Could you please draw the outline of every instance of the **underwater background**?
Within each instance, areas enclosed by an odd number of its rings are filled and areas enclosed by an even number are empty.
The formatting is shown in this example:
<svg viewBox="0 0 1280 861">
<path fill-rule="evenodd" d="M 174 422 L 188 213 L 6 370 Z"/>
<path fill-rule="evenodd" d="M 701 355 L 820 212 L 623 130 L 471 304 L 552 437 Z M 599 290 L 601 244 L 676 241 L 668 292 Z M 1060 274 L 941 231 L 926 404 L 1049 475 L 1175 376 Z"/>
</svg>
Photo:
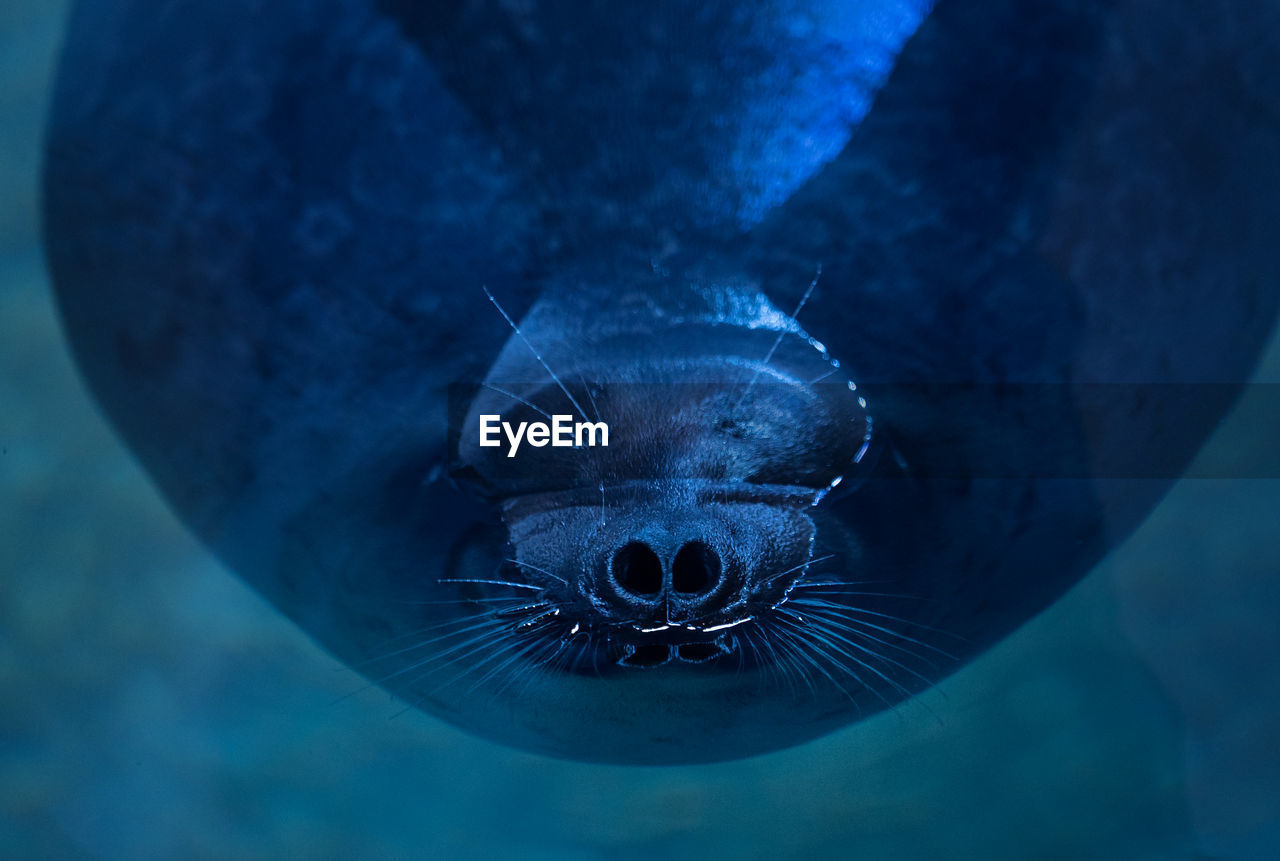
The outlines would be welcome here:
<svg viewBox="0 0 1280 861">
<path fill-rule="evenodd" d="M 582 765 L 516 752 L 467 736 L 370 688 L 217 563 L 183 530 L 87 397 L 59 329 L 38 244 L 40 133 L 66 3 L 0 0 L 0 858 L 282 857 L 443 858 L 974 858 L 1278 858 L 1280 842 L 1280 479 L 1191 479 L 1178 484 L 1140 530 L 1066 597 L 977 661 L 905 706 L 799 748 L 718 766 L 652 768 Z M 1280 434 L 1275 395 L 1261 385 L 1250 390 L 1201 455 L 1228 474 L 1269 456 Z M 1280 340 L 1273 340 L 1255 379 L 1280 385 Z"/>
</svg>

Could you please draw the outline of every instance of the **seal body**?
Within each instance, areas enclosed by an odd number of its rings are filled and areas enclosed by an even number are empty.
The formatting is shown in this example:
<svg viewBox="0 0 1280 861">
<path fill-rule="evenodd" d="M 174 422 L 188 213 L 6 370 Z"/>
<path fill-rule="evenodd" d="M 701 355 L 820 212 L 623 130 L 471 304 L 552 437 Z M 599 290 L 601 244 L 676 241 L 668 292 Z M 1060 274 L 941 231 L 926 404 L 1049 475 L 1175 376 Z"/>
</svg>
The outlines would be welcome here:
<svg viewBox="0 0 1280 861">
<path fill-rule="evenodd" d="M 945 676 L 1053 601 L 1142 519 L 1228 407 L 1273 324 L 1280 273 L 1280 10 L 1273 4 L 1204 3 L 1178 11 L 1140 0 L 686 3 L 226 2 L 79 0 L 72 13 L 47 140 L 45 244 L 70 342 L 99 401 L 176 510 L 222 559 L 333 653 L 413 705 L 502 742 L 562 756 L 634 763 L 732 758 L 794 744 L 894 705 Z M 483 416 L 528 424 L 561 416 L 610 429 L 608 446 L 482 446 Z"/>
</svg>

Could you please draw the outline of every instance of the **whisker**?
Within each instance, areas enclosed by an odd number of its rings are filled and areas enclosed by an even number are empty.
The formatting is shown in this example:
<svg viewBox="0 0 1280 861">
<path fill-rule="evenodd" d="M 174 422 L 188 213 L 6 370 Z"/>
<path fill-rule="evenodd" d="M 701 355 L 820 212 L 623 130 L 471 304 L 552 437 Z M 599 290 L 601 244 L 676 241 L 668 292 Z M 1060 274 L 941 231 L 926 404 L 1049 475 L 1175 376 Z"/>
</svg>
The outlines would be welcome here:
<svg viewBox="0 0 1280 861">
<path fill-rule="evenodd" d="M 465 629 L 448 636 L 458 636 L 476 629 L 479 632 L 444 650 L 393 672 L 376 680 L 376 684 L 382 685 L 406 673 L 411 672 L 454 654 L 458 651 L 476 643 L 482 643 L 488 641 L 495 631 L 503 629 L 506 625 L 505 620 L 492 619 L 472 628 Z"/>
<path fill-rule="evenodd" d="M 738 657 L 737 669 L 734 677 L 740 677 L 745 669 L 745 656 L 741 646 L 740 638 L 735 634 L 731 634 L 728 639 L 732 650 Z"/>
<path fill-rule="evenodd" d="M 492 651 L 490 657 L 465 669 L 453 679 L 428 692 L 424 697 L 432 695 L 444 687 L 493 660 L 506 654 L 507 644 L 518 642 L 514 625 L 500 626 L 496 632 L 471 638 L 470 642 L 447 651 L 456 653 L 442 664 L 423 673 L 415 679 L 415 683 L 449 666 L 486 650 Z"/>
<path fill-rule="evenodd" d="M 430 693 L 434 694 L 473 673 L 477 672 L 486 665 L 505 656 L 505 659 L 476 681 L 463 694 L 468 695 L 520 657 L 525 652 L 538 644 L 539 640 L 532 640 L 522 648 L 513 653 L 509 653 L 503 649 L 493 649 L 492 653 L 483 660 L 465 668 L 451 679 L 433 689 Z"/>
<path fill-rule="evenodd" d="M 795 686 L 794 675 L 794 668 L 782 660 L 777 651 L 770 636 L 770 631 L 760 627 L 759 631 L 765 647 L 771 659 L 771 664 L 778 668 L 793 697 L 799 696 Z"/>
<path fill-rule="evenodd" d="M 472 642 L 479 642 L 492 635 L 493 629 L 501 631 L 506 628 L 513 612 L 521 612 L 503 609 L 486 613 L 488 618 L 483 622 L 421 642 L 407 648 L 383 657 L 383 659 L 449 638 L 461 636 L 475 630 L 481 632 L 439 653 L 409 666 L 379 681 L 380 684 L 393 678 L 400 673 L 419 668 L 439 658 L 450 654 Z M 521 608 L 529 612 L 553 605 L 549 602 L 541 602 Z"/>
<path fill-rule="evenodd" d="M 749 647 L 752 651 L 752 655 L 755 662 L 758 666 L 763 666 L 764 662 L 753 639 L 750 635 L 750 631 L 743 630 L 738 632 L 735 638 L 740 647 Z M 745 666 L 745 649 L 743 663 Z"/>
<path fill-rule="evenodd" d="M 949 637 L 964 643 L 969 643 L 968 638 L 945 630 L 891 614 L 871 610 L 863 608 L 805 597 L 793 599 L 788 603 L 798 606 L 807 606 L 813 608 L 824 608 L 845 613 L 860 613 L 918 628 Z M 934 649 L 944 656 L 955 660 L 959 659 L 941 649 L 917 640 L 913 640 L 923 646 L 927 646 Z M 892 632 L 906 639 L 914 639 L 899 632 Z M 860 620 L 862 624 L 871 625 L 872 623 Z"/>
<path fill-rule="evenodd" d="M 812 280 L 795 309 L 790 316 L 791 323 L 800 329 L 797 317 L 811 296 L 820 279 L 823 267 L 819 264 Z M 767 367 L 784 338 L 790 331 L 786 329 L 781 329 L 762 361 L 762 367 Z M 757 368 L 732 410 L 735 412 L 757 381 L 763 368 Z"/>
<path fill-rule="evenodd" d="M 952 660 L 957 660 L 927 643 L 914 640 L 895 631 L 860 620 L 841 617 L 834 619 L 822 614 L 826 611 L 811 611 L 810 617 L 826 621 L 853 636 L 858 636 L 897 650 L 925 664 L 932 669 L 937 670 L 937 666 L 924 655 L 899 643 L 886 640 L 867 632 L 864 627 L 879 631 L 891 637 L 896 637 L 937 652 Z M 925 679 L 930 685 L 934 682 Z M 885 656 L 885 660 L 893 660 Z"/>
<path fill-rule="evenodd" d="M 592 646 L 589 639 L 584 638 L 577 644 L 577 651 L 572 661 L 568 666 L 568 672 L 573 673 L 577 673 L 588 650 Z"/>
<path fill-rule="evenodd" d="M 766 585 L 784 576 L 802 568 L 834 558 L 836 554 L 829 554 L 825 556 L 809 559 L 784 571 L 770 575 L 761 581 L 761 585 Z"/>
<path fill-rule="evenodd" d="M 556 669 L 559 661 L 564 654 L 566 649 L 571 642 L 569 638 L 562 637 L 555 641 L 556 643 L 556 648 L 551 654 L 539 657 L 535 659 L 534 668 L 545 672 Z"/>
<path fill-rule="evenodd" d="M 459 625 L 476 624 L 479 619 L 496 619 L 499 611 L 487 610 L 479 613 L 470 614 L 441 622 L 398 635 L 387 640 L 384 645 L 411 638 L 419 638 L 430 632 Z M 403 654 L 444 639 L 465 633 L 472 628 L 463 628 L 425 640 L 419 639 L 412 645 L 356 662 L 349 665 L 352 669 L 356 669 Z"/>
<path fill-rule="evenodd" d="M 779 672 L 772 662 L 765 659 L 753 635 L 753 631 L 748 628 L 741 631 L 742 639 L 751 649 L 756 664 L 767 668 L 771 677 L 775 679 L 779 677 Z"/>
<path fill-rule="evenodd" d="M 847 619 L 841 618 L 839 622 L 841 629 L 854 636 L 862 637 L 886 647 L 891 648 L 924 664 L 931 669 L 935 671 L 939 670 L 939 666 L 922 652 L 912 648 L 908 645 L 879 637 L 866 631 L 862 627 L 869 627 L 882 632 L 888 636 L 902 639 L 909 643 L 936 651 L 940 651 L 926 643 L 921 642 L 905 636 L 897 632 L 854 619 Z M 812 616 L 819 618 L 825 618 L 829 621 L 836 622 L 826 617 L 822 617 L 815 611 Z M 942 654 L 952 660 L 957 660 L 943 653 Z"/>
<path fill-rule="evenodd" d="M 890 578 L 886 578 L 871 580 L 854 580 L 836 579 L 824 581 L 811 581 L 802 577 L 797 582 L 797 586 L 813 587 L 822 586 L 836 586 L 840 587 L 855 586 L 867 586 L 899 583 L 900 581 Z M 808 571 L 805 576 L 829 576 L 838 577 L 841 572 L 837 571 L 828 571 L 822 572 Z"/>
<path fill-rule="evenodd" d="M 494 611 L 496 616 L 504 618 L 510 618 L 514 615 L 518 614 L 527 613 L 535 610 L 549 607 L 558 608 L 558 605 L 548 601 L 541 601 L 530 604 L 526 604 L 519 607 L 511 608 L 506 608 Z"/>
<path fill-rule="evenodd" d="M 551 608 L 540 614 L 524 620 L 517 624 L 516 628 L 519 630 L 524 630 L 533 626 L 542 619 L 559 614 L 559 608 Z"/>
<path fill-rule="evenodd" d="M 446 584 L 444 583 L 466 584 L 464 583 L 495 585 L 527 589 L 535 591 L 542 591 L 542 587 L 502 580 L 482 579 L 438 579 L 437 583 Z"/>
<path fill-rule="evenodd" d="M 543 665 L 544 671 L 574 672 L 580 662 L 585 646 L 585 642 L 579 642 L 575 644 L 575 640 L 581 640 L 574 635 L 565 635 L 560 638 L 562 645 Z"/>
<path fill-rule="evenodd" d="M 808 644 L 804 632 L 793 629 L 785 633 L 789 641 L 793 638 L 802 642 L 791 642 L 791 646 L 802 659 L 807 662 L 830 681 L 858 710 L 859 716 L 863 715 L 861 705 L 849 690 L 831 675 L 807 650 Z M 866 687 L 856 673 L 849 672 L 860 686 Z M 779 633 L 783 634 L 784 630 L 780 628 Z"/>
<path fill-rule="evenodd" d="M 558 581 L 567 587 L 569 584 L 567 580 L 543 568 L 524 562 L 514 559 L 507 559 L 504 561 L 512 563 L 520 567 L 529 569 L 541 573 Z"/>
<path fill-rule="evenodd" d="M 537 675 L 544 667 L 545 662 L 550 652 L 552 657 L 560 652 L 567 640 L 561 639 L 560 641 L 544 640 L 534 640 L 533 644 L 536 648 L 529 650 L 523 650 L 521 654 L 527 654 L 532 665 L 530 671 L 518 675 L 513 673 L 499 690 L 504 690 L 519 678 L 520 684 L 512 691 L 515 695 L 522 696 L 535 679 Z"/>
<path fill-rule="evenodd" d="M 806 685 L 813 696 L 817 697 L 817 690 L 811 677 L 801 662 L 799 656 L 804 653 L 791 640 L 791 634 L 784 630 L 778 629 L 777 633 L 778 647 L 779 651 L 785 654 L 789 662 L 792 663 L 798 676 L 805 681 Z"/>
<path fill-rule="evenodd" d="M 901 593 L 893 593 L 873 592 L 857 590 L 850 590 L 839 588 L 850 584 L 832 582 L 828 583 L 806 583 L 802 581 L 795 584 L 794 589 L 806 589 L 829 588 L 821 595 L 849 595 L 890 598 L 919 601 L 926 600 L 920 596 Z"/>
<path fill-rule="evenodd" d="M 840 672 L 852 676 L 861 687 L 870 692 L 883 702 L 886 708 L 894 709 L 894 704 L 889 701 L 879 689 L 863 681 L 854 669 L 847 666 L 831 654 L 832 650 L 847 657 L 859 666 L 874 673 L 892 686 L 894 682 L 860 660 L 837 646 L 820 633 L 806 628 L 798 623 L 787 619 L 778 619 L 779 623 L 791 626 L 795 630 L 804 634 L 809 645 L 817 655 L 823 657 Z"/>
<path fill-rule="evenodd" d="M 816 617 L 818 624 L 834 637 L 863 652 L 870 655 L 876 659 L 904 670 L 922 682 L 925 686 L 918 692 L 912 692 L 900 684 L 891 681 L 905 696 L 922 706 L 940 725 L 946 725 L 941 716 L 924 700 L 915 695 L 928 689 L 938 690 L 945 699 L 946 693 L 936 686 L 935 681 L 924 676 L 908 666 L 890 657 L 846 639 L 830 628 L 831 621 Z M 857 635 L 875 639 L 862 632 L 852 632 Z M 875 668 L 863 662 L 863 665 L 876 672 Z"/>
<path fill-rule="evenodd" d="M 829 620 L 817 614 L 811 614 L 810 619 L 829 636 L 870 657 L 898 668 L 910 674 L 927 686 L 933 686 L 933 681 L 915 670 L 891 657 L 880 653 L 843 635 L 840 631 L 830 624 Z M 904 696 L 910 696 L 914 693 L 896 681 L 891 681 Z M 866 665 L 874 672 L 876 671 L 872 666 Z"/>
<path fill-rule="evenodd" d="M 420 674 L 413 679 L 409 684 L 416 686 L 435 673 L 447 667 L 486 649 L 492 648 L 495 654 L 501 654 L 503 643 L 509 636 L 509 632 L 503 630 L 497 634 L 486 638 L 461 654 L 456 655 L 444 663 Z M 420 708 L 422 703 L 428 698 L 457 679 L 463 677 L 475 668 L 467 667 L 463 671 L 448 682 L 418 695 L 405 711 L 411 708 Z M 401 710 L 394 718 L 405 712 Z"/>
<path fill-rule="evenodd" d="M 505 624 L 500 620 L 490 618 L 473 626 L 436 638 L 418 643 L 395 652 L 362 662 L 362 664 L 368 664 L 412 651 L 440 640 L 462 635 L 474 630 L 481 631 L 461 642 L 464 644 L 480 641 L 492 636 L 493 629 L 500 628 Z M 454 646 L 444 652 L 435 654 L 400 669 L 378 679 L 370 679 L 367 683 L 335 700 L 331 705 L 335 705 L 376 686 L 382 686 L 387 682 L 405 673 L 410 672 L 456 650 L 460 646 Z"/>
<path fill-rule="evenodd" d="M 552 370 L 537 350 L 488 289 L 487 285 L 482 285 L 482 289 L 490 301 L 521 340 L 529 349 L 538 361 L 565 395 L 584 421 L 589 421 L 584 411 L 560 379 Z"/>
<path fill-rule="evenodd" d="M 905 697 L 911 696 L 912 692 L 896 680 L 886 675 L 872 665 L 852 654 L 845 651 L 837 643 L 843 643 L 875 658 L 880 659 L 879 655 L 873 651 L 844 637 L 824 624 L 820 620 L 813 622 L 809 619 L 803 620 L 811 623 L 807 629 L 811 635 L 820 639 L 829 646 L 879 677 L 893 687 Z M 788 613 L 792 617 L 798 619 L 804 618 Z M 796 621 L 789 624 L 798 624 Z"/>
<path fill-rule="evenodd" d="M 553 417 L 546 411 L 526 399 L 506 390 L 487 382 L 483 382 L 482 386 L 512 399 L 534 410 L 546 418 L 549 422 L 554 422 Z"/>
</svg>

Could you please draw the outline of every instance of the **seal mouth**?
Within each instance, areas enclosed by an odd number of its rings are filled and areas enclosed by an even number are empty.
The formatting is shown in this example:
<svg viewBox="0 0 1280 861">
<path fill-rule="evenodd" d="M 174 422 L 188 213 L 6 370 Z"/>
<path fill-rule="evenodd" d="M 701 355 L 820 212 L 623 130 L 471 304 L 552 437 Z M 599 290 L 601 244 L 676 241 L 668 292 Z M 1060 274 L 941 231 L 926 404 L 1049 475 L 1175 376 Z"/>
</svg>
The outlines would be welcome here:
<svg viewBox="0 0 1280 861">
<path fill-rule="evenodd" d="M 730 633 L 731 629 L 755 620 L 753 616 L 746 616 L 738 620 L 701 627 L 673 622 L 652 626 L 633 623 L 628 630 L 619 632 L 618 638 L 622 645 L 623 653 L 616 662 L 620 667 L 651 668 L 674 662 L 693 664 L 708 664 L 737 650 L 736 640 Z"/>
<path fill-rule="evenodd" d="M 691 596 L 682 590 L 680 552 L 657 576 L 663 577 L 658 593 L 643 600 L 621 600 L 610 590 L 614 578 L 551 569 L 512 557 L 486 578 L 442 579 L 441 583 L 458 585 L 457 599 L 472 605 L 476 613 L 459 613 L 458 626 L 473 624 L 487 632 L 486 655 L 506 654 L 492 659 L 492 667 L 504 661 L 572 675 L 622 673 L 666 667 L 672 671 L 720 668 L 742 670 L 767 662 L 767 655 L 758 653 L 761 625 L 769 625 L 774 611 L 788 600 L 789 587 L 823 557 L 806 559 L 771 576 L 737 584 L 731 591 L 717 578 L 715 588 Z M 683 552 L 698 542 L 685 542 Z"/>
<path fill-rule="evenodd" d="M 514 661 L 525 657 L 537 668 L 565 673 L 599 675 L 611 667 L 624 672 L 662 667 L 697 666 L 709 667 L 736 654 L 740 662 L 752 663 L 739 640 L 738 627 L 757 621 L 757 613 L 729 621 L 708 621 L 701 626 L 685 622 L 618 618 L 599 613 L 599 608 L 574 606 L 555 590 L 542 587 L 524 597 L 501 598 L 469 587 L 501 583 L 533 590 L 534 584 L 515 579 L 462 583 L 470 594 L 460 600 L 474 602 L 480 613 L 460 615 L 461 621 L 484 629 L 492 642 L 485 654 L 504 652 Z"/>
<path fill-rule="evenodd" d="M 624 653 L 615 661 L 619 666 L 634 668 L 651 668 L 673 662 L 696 664 L 710 663 L 735 651 L 736 643 L 729 630 L 750 621 L 753 617 L 747 616 L 737 621 L 701 627 L 673 622 L 650 626 L 634 623 L 627 629 L 615 632 Z"/>
<path fill-rule="evenodd" d="M 807 520 L 795 528 L 795 540 L 783 541 L 764 529 L 720 536 L 713 527 L 688 531 L 670 538 L 652 526 L 610 541 L 594 540 L 582 553 L 579 567 L 556 566 L 552 552 L 521 559 L 522 552 L 545 550 L 537 541 L 564 528 L 563 519 L 587 534 L 600 520 L 598 509 L 590 510 L 591 523 L 579 524 L 572 519 L 582 511 L 556 509 L 540 529 L 516 536 L 511 555 L 485 577 L 440 580 L 457 586 L 456 599 L 471 606 L 457 612 L 458 645 L 446 644 L 447 659 L 461 666 L 474 660 L 483 664 L 479 678 L 491 670 L 505 679 L 514 667 L 553 674 L 606 676 L 662 668 L 667 672 L 749 671 L 770 665 L 778 656 L 771 650 L 769 629 L 780 623 L 775 614 L 788 600 L 793 585 L 829 556 L 813 557 Z M 740 548 L 757 546 L 770 563 L 766 573 L 747 570 L 736 555 Z M 764 526 L 790 526 L 794 515 L 766 511 Z M 765 544 L 761 535 L 773 535 L 773 544 Z"/>
<path fill-rule="evenodd" d="M 731 653 L 733 649 L 725 642 L 725 637 L 709 642 L 664 643 L 659 642 L 634 645 L 628 644 L 624 646 L 625 654 L 616 662 L 621 667 L 647 669 L 666 665 L 674 661 L 692 664 L 703 664 L 712 662 Z"/>
<path fill-rule="evenodd" d="M 711 665 L 740 651 L 738 640 L 731 629 L 756 620 L 753 615 L 734 622 L 719 624 L 704 628 L 674 623 L 655 625 L 638 622 L 619 623 L 602 620 L 575 623 L 566 631 L 554 632 L 551 625 L 531 625 L 528 634 L 557 637 L 586 635 L 586 648 L 604 658 L 606 663 L 625 669 L 651 669 L 671 665 Z M 542 627 L 540 632 L 532 629 Z"/>
</svg>

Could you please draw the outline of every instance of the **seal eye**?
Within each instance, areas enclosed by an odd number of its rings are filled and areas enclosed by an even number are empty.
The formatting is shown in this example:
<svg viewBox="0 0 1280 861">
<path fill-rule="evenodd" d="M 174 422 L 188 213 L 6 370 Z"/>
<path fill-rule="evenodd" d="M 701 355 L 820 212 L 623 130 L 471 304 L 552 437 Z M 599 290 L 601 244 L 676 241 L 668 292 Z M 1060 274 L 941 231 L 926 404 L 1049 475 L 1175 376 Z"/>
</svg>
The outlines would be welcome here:
<svg viewBox="0 0 1280 861">
<path fill-rule="evenodd" d="M 678 594 L 693 595 L 708 592 L 719 582 L 721 570 L 721 563 L 718 554 L 706 543 L 699 541 L 692 541 L 687 543 L 678 551 L 672 565 L 672 588 Z"/>
<path fill-rule="evenodd" d="M 663 574 L 661 562 L 656 554 L 647 544 L 637 541 L 632 541 L 620 548 L 613 556 L 611 567 L 613 578 L 618 587 L 624 591 L 637 596 L 651 597 L 657 595 L 663 588 Z"/>
</svg>

